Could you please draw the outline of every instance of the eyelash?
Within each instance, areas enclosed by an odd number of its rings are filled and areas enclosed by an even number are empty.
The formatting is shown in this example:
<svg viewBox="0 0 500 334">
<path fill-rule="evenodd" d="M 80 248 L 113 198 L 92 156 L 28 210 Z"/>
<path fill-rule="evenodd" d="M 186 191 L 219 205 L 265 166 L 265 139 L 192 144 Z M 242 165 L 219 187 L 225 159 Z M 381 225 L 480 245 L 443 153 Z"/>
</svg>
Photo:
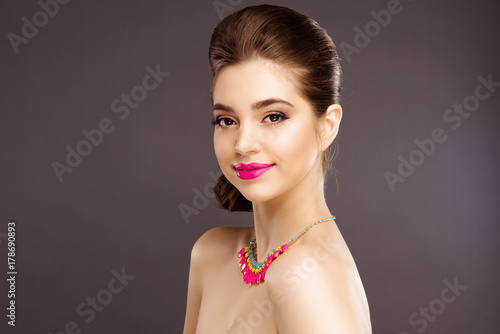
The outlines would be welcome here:
<svg viewBox="0 0 500 334">
<path fill-rule="evenodd" d="M 271 122 L 269 123 L 273 125 L 277 125 L 280 123 L 284 120 L 288 119 L 289 117 L 285 115 L 286 114 L 280 112 L 276 112 L 268 115 L 264 118 L 267 118 L 273 116 L 278 116 L 280 120 L 279 120 L 275 122 Z M 228 119 L 234 122 L 232 119 L 225 117 L 219 117 L 219 118 L 211 120 L 211 124 L 215 126 L 217 125 L 223 127 L 227 127 L 230 125 L 222 126 L 220 124 L 223 119 L 224 120 L 228 120 Z"/>
</svg>

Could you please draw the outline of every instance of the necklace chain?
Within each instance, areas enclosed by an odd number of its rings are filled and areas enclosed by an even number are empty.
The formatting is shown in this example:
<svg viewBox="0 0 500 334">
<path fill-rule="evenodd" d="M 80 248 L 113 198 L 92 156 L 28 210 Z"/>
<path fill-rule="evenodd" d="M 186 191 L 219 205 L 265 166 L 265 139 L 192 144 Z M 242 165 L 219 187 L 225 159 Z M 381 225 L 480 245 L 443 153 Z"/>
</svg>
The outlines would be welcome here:
<svg viewBox="0 0 500 334">
<path fill-rule="evenodd" d="M 240 269 L 243 275 L 244 282 L 251 285 L 258 284 L 262 281 L 264 281 L 265 274 L 272 261 L 287 250 L 290 246 L 303 236 L 312 227 L 321 223 L 335 219 L 335 215 L 328 218 L 322 219 L 308 225 L 295 237 L 275 248 L 267 255 L 263 262 L 258 264 L 254 256 L 254 252 L 256 252 L 256 235 L 250 242 L 249 246 L 242 248 L 238 254 L 238 257 L 241 258 L 240 263 Z"/>
</svg>

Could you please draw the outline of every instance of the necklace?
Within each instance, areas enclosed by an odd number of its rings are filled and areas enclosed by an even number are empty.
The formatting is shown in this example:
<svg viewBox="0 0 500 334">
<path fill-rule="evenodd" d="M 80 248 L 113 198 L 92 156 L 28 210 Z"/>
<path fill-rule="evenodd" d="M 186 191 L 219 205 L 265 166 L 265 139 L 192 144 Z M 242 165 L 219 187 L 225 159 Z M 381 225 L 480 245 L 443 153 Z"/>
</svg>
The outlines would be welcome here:
<svg viewBox="0 0 500 334">
<path fill-rule="evenodd" d="M 276 259 L 279 255 L 283 253 L 294 243 L 312 227 L 318 224 L 335 219 L 335 217 L 333 216 L 328 218 L 322 219 L 310 224 L 295 237 L 275 248 L 269 253 L 262 263 L 257 263 L 254 256 L 254 252 L 256 252 L 256 235 L 250 242 L 249 246 L 242 248 L 237 255 L 241 259 L 239 264 L 241 272 L 243 275 L 244 282 L 251 285 L 260 283 L 264 281 L 266 271 L 274 259 Z"/>
</svg>

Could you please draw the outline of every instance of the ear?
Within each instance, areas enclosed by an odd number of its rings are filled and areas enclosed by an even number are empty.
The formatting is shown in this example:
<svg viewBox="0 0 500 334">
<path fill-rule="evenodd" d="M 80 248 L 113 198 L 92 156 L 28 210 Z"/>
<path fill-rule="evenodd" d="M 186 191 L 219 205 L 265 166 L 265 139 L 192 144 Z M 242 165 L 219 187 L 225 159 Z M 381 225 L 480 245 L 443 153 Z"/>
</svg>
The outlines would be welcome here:
<svg viewBox="0 0 500 334">
<path fill-rule="evenodd" d="M 320 127 L 321 143 L 320 152 L 325 151 L 330 145 L 338 134 L 340 124 L 342 117 L 342 107 L 338 104 L 331 104 L 327 109 L 324 116 L 320 120 Z"/>
</svg>

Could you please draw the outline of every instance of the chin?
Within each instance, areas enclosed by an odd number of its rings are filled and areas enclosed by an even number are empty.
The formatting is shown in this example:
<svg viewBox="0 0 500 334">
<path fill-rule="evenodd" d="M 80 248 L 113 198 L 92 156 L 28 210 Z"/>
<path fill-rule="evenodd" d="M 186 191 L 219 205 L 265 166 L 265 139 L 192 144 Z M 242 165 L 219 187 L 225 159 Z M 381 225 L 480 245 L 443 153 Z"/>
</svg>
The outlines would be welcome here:
<svg viewBox="0 0 500 334">
<path fill-rule="evenodd" d="M 240 187 L 236 187 L 244 197 L 251 202 L 255 203 L 264 202 L 271 200 L 279 195 L 279 192 L 277 188 L 270 185 L 251 185 L 247 185 Z"/>
</svg>

